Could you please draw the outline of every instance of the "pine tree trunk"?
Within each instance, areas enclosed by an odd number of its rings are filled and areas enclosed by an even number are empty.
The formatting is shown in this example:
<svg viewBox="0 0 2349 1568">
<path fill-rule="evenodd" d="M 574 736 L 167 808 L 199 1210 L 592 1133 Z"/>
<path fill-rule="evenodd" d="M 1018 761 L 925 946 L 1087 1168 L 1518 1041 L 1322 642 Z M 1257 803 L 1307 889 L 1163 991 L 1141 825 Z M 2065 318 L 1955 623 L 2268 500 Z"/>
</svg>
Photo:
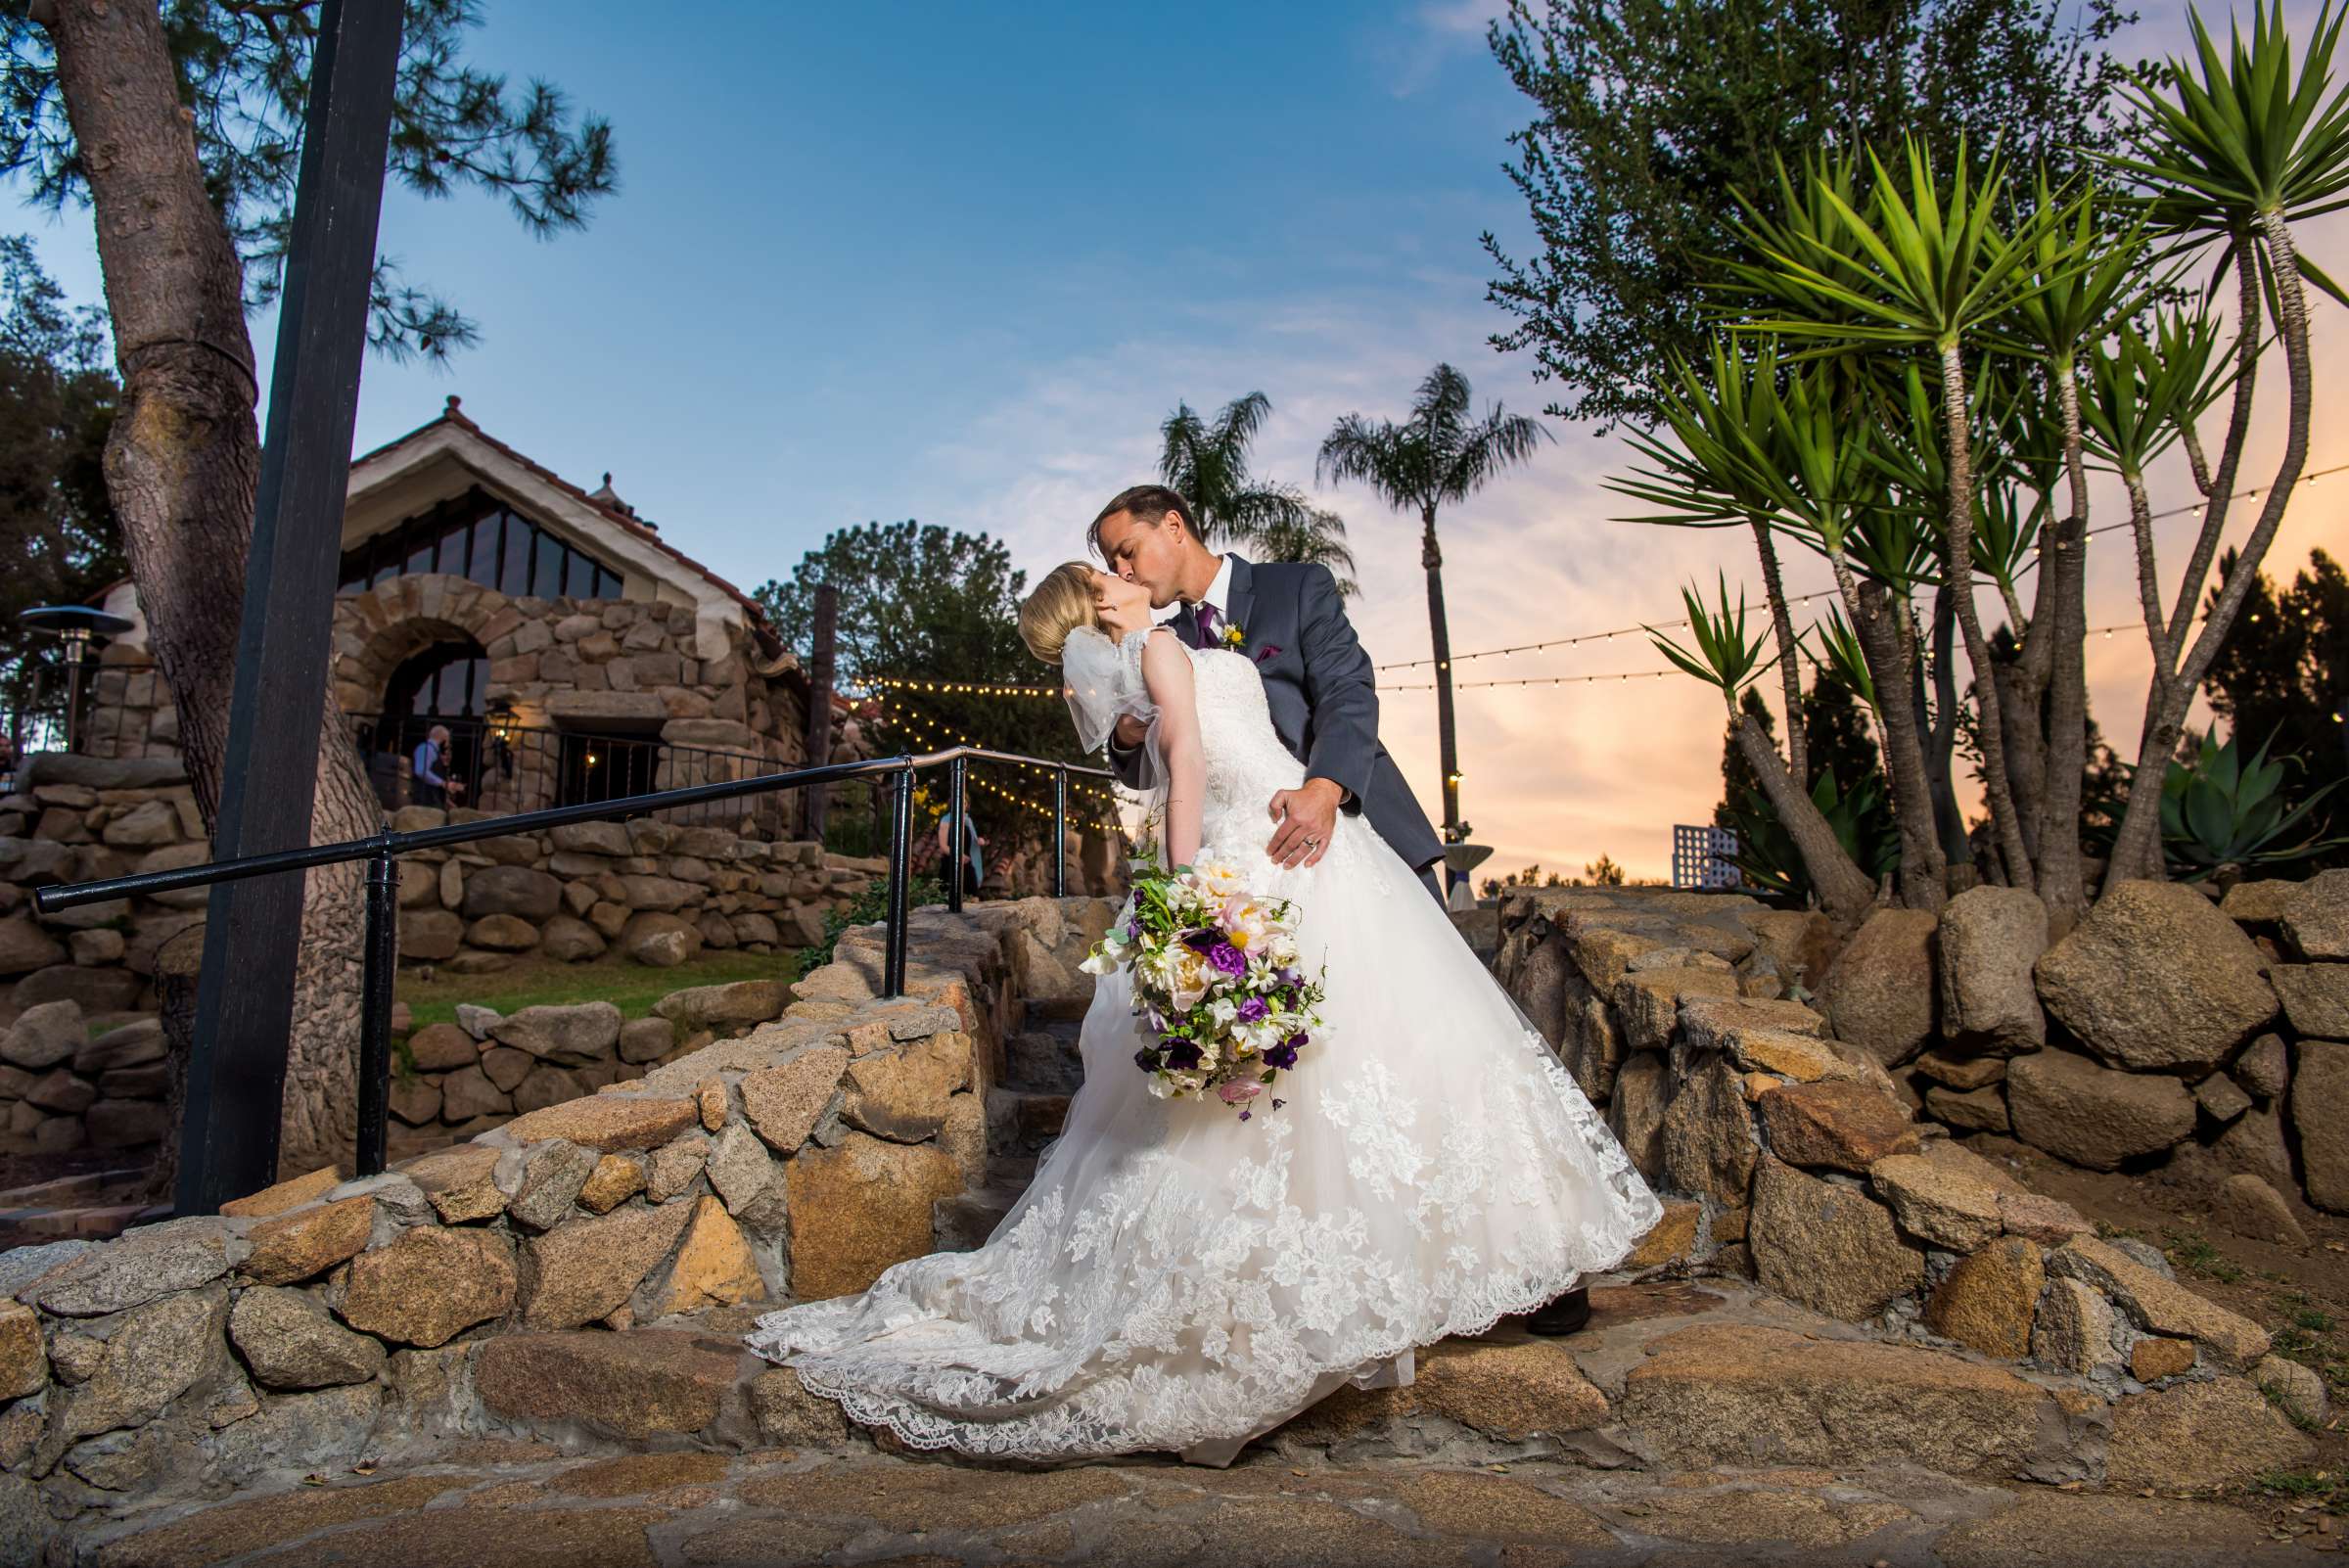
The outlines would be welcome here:
<svg viewBox="0 0 2349 1568">
<path fill-rule="evenodd" d="M 1423 565 L 1426 575 L 1438 708 L 1444 836 L 1446 843 L 1458 842 L 1459 808 L 1455 718 L 1447 618 L 1442 583 L 1442 561 L 1433 507 L 1423 510 Z"/>
<path fill-rule="evenodd" d="M 55 5 L 45 20 L 56 51 L 60 86 L 90 189 L 122 393 L 103 461 L 111 499 L 120 524 L 154 655 L 177 707 L 190 783 L 208 831 L 215 818 L 228 748 L 228 715 L 259 463 L 254 358 L 242 300 L 242 264 L 220 214 L 208 196 L 157 7 L 134 3 Z M 284 1165 L 316 1165 L 351 1146 L 359 872 L 349 867 L 309 874 L 289 1060 Z M 312 813 L 313 838 L 357 837 L 380 827 L 380 813 L 331 697 L 322 692 L 321 784 Z"/>
</svg>

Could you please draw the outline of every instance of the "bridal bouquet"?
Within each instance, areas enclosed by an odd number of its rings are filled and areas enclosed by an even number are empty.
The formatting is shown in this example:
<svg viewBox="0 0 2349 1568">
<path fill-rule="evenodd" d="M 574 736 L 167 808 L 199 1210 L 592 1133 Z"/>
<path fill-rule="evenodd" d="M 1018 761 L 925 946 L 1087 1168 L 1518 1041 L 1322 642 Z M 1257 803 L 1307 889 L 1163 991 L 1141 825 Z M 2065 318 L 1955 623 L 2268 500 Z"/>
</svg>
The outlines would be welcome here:
<svg viewBox="0 0 2349 1568">
<path fill-rule="evenodd" d="M 1082 967 L 1097 977 L 1123 967 L 1131 971 L 1136 1014 L 1144 1017 L 1157 1042 L 1137 1051 L 1134 1060 L 1161 1098 L 1214 1094 L 1248 1120 L 1256 1100 L 1293 1067 L 1320 1025 L 1321 980 L 1300 970 L 1290 903 L 1253 895 L 1235 868 L 1211 861 L 1195 866 L 1142 873 L 1134 879 L 1128 916 L 1097 944 Z"/>
</svg>

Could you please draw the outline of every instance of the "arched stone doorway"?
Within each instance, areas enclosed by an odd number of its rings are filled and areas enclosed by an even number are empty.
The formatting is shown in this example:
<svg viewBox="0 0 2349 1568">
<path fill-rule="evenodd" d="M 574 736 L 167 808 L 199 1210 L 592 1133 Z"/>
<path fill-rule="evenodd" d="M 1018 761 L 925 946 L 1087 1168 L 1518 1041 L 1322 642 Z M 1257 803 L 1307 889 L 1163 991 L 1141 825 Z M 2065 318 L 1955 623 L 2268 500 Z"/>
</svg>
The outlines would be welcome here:
<svg viewBox="0 0 2349 1568">
<path fill-rule="evenodd" d="M 362 723 L 362 743 L 380 798 L 389 807 L 421 799 L 412 771 L 421 748 L 437 727 L 445 726 L 449 734 L 442 772 L 456 787 L 446 804 L 473 804 L 481 799 L 490 738 L 485 724 L 490 663 L 484 647 L 470 635 L 446 632 L 403 658 L 386 679 L 372 724 Z"/>
</svg>

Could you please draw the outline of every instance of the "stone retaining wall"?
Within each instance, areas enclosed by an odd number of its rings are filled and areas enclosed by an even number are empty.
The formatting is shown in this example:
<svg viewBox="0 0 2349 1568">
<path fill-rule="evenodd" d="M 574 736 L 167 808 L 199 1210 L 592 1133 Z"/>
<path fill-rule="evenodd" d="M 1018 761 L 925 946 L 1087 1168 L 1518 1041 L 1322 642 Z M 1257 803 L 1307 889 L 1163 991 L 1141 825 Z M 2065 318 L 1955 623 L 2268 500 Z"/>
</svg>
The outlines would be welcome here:
<svg viewBox="0 0 2349 1568">
<path fill-rule="evenodd" d="M 1112 911 L 1104 900 L 1032 901 L 919 913 L 908 997 L 878 1000 L 879 928 L 852 932 L 838 960 L 796 984 L 783 1016 L 737 1038 L 691 1044 L 642 1072 L 358 1181 L 322 1169 L 205 1215 L 140 1227 L 110 1243 L 69 1242 L 0 1253 L 0 1510 L 33 1507 L 57 1523 L 168 1497 L 217 1495 L 277 1464 L 330 1465 L 390 1435 L 556 1419 L 578 1366 L 613 1367 L 581 1339 L 655 1358 L 691 1332 L 612 1333 L 729 1306 L 829 1297 L 862 1289 L 890 1264 L 933 1250 L 938 1208 L 984 1181 L 990 1153 L 987 1107 L 1029 985 L 1063 985 Z M 576 1007 L 475 1020 L 490 1040 L 544 1067 L 600 1052 L 607 1020 Z M 714 987 L 668 997 L 664 1026 L 714 1032 L 762 1004 L 740 987 Z M 678 1430 L 658 1379 L 638 1400 L 638 1433 Z M 739 1351 L 719 1356 L 731 1379 Z"/>
</svg>

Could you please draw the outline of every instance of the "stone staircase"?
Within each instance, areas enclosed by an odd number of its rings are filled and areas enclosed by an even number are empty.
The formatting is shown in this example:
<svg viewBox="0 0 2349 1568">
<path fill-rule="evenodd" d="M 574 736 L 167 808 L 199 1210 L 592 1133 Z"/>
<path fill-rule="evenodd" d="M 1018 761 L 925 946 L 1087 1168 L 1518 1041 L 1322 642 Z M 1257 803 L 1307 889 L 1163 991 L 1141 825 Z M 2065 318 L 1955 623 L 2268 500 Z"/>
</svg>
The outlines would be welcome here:
<svg viewBox="0 0 2349 1568">
<path fill-rule="evenodd" d="M 985 1088 L 989 1155 L 986 1180 L 976 1188 L 937 1203 L 934 1222 L 937 1244 L 943 1250 L 969 1251 L 984 1243 L 1033 1180 L 1038 1155 L 1060 1134 L 1072 1096 L 1083 1081 L 1079 1037 L 1089 997 L 1064 996 L 1024 998 L 1018 1005 L 1017 1027 L 1005 1039 L 1003 1080 Z"/>
</svg>

